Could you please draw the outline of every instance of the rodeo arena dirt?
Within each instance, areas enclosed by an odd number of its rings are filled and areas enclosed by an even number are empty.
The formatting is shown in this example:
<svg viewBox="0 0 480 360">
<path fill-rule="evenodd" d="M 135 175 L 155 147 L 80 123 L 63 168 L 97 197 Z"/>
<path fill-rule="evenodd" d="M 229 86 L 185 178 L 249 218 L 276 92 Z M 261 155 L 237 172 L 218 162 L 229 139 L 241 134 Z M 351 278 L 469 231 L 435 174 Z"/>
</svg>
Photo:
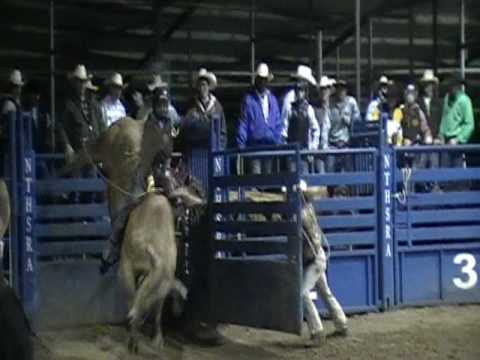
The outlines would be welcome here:
<svg viewBox="0 0 480 360">
<path fill-rule="evenodd" d="M 0 83 L 0 360 L 253 359 L 426 359 L 480 360 L 480 3 L 476 0 L 339 0 L 332 2 L 309 0 L 171 0 L 5 0 L 1 2 Z"/>
</svg>

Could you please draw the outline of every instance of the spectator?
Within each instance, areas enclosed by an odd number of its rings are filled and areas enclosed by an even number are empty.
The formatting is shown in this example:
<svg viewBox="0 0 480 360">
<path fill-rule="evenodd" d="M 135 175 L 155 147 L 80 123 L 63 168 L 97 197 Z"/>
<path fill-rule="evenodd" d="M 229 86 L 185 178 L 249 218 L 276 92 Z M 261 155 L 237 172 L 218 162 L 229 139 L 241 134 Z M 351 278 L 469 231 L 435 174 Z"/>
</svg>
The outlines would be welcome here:
<svg viewBox="0 0 480 360">
<path fill-rule="evenodd" d="M 0 118 L 0 176 L 4 175 L 3 174 L 5 158 L 8 150 L 9 128 L 9 123 L 17 116 L 17 112 L 20 111 L 20 105 L 22 89 L 25 84 L 22 77 L 22 73 L 17 68 L 9 74 L 7 89 L 6 90 L 6 94 L 2 95 L 0 99 L 0 107 L 1 111 Z"/>
<path fill-rule="evenodd" d="M 331 126 L 330 113 L 330 96 L 331 92 L 332 84 L 331 80 L 326 76 L 322 76 L 319 86 L 319 101 L 318 106 L 315 107 L 315 115 L 319 124 L 320 133 L 319 136 L 319 149 L 324 150 L 328 149 L 328 139 L 330 131 Z M 323 173 L 325 172 L 325 161 L 320 157 L 316 159 L 315 164 L 316 172 Z"/>
<path fill-rule="evenodd" d="M 320 129 L 313 108 L 308 101 L 308 95 L 309 85 L 316 86 L 316 81 L 310 68 L 302 65 L 297 68 L 297 73 L 291 75 L 297 80 L 296 86 L 294 90 L 294 100 L 282 115 L 284 126 L 284 134 L 287 134 L 287 143 L 299 143 L 301 149 L 318 150 Z M 292 158 L 289 162 L 289 169 L 292 173 L 296 171 L 296 160 Z M 302 167 L 301 172 L 305 174 L 308 170 L 307 163 L 302 161 Z"/>
<path fill-rule="evenodd" d="M 456 74 L 450 81 L 448 93 L 445 97 L 441 122 L 440 127 L 440 142 L 450 145 L 467 144 L 470 139 L 474 131 L 474 118 L 472 104 L 470 97 L 464 92 L 465 80 L 460 74 Z M 463 153 L 447 153 L 442 156 L 442 167 L 463 167 Z M 459 189 L 463 188 L 464 184 L 459 184 Z M 456 185 L 451 188 L 457 190 Z"/>
<path fill-rule="evenodd" d="M 60 123 L 61 129 L 61 140 L 67 162 L 71 161 L 75 153 L 83 148 L 83 144 L 87 141 L 95 140 L 105 129 L 105 125 L 103 121 L 101 111 L 97 103 L 88 99 L 86 92 L 86 86 L 89 79 L 86 69 L 84 65 L 78 65 L 70 75 L 72 89 L 72 93 L 66 102 L 63 116 Z M 91 177 L 95 175 L 95 167 L 89 165 L 74 175 L 78 177 Z"/>
<path fill-rule="evenodd" d="M 200 69 L 196 79 L 197 90 L 190 107 L 180 127 L 180 135 L 182 147 L 187 154 L 187 161 L 197 160 L 204 163 L 201 169 L 196 166 L 191 168 L 193 175 L 198 177 L 206 188 L 209 179 L 205 176 L 209 172 L 202 171 L 202 174 L 196 173 L 198 170 L 203 170 L 208 169 L 208 154 L 209 150 L 222 150 L 226 148 L 227 138 L 227 130 L 224 112 L 221 104 L 212 92 L 217 87 L 217 80 L 215 75 L 205 69 Z M 221 171 L 221 163 L 216 163 L 216 171 Z"/>
<path fill-rule="evenodd" d="M 427 122 L 431 130 L 434 141 L 437 145 L 439 142 L 439 133 L 442 111 L 442 104 L 438 96 L 438 87 L 439 79 L 434 75 L 433 70 L 426 69 L 420 81 L 420 95 L 418 101 L 420 107 L 427 119 Z"/>
<path fill-rule="evenodd" d="M 136 96 L 139 107 L 137 114 L 136 119 L 141 120 L 146 120 L 149 116 L 152 111 L 152 102 L 153 96 L 156 90 L 163 89 L 167 89 L 168 93 L 168 84 L 162 80 L 161 76 L 157 74 L 153 74 L 146 87 L 147 92 L 141 101 L 140 101 L 138 93 Z M 180 123 L 180 118 L 175 108 L 172 104 L 169 97 L 168 110 L 169 116 L 172 120 L 175 128 L 179 127 Z"/>
<path fill-rule="evenodd" d="M 389 86 L 394 83 L 384 75 L 380 77 L 377 95 L 369 104 L 367 109 L 366 118 L 367 122 L 375 121 L 379 121 L 383 115 L 390 119 L 392 115 L 391 107 L 388 101 Z"/>
<path fill-rule="evenodd" d="M 402 131 L 403 139 L 402 144 L 405 146 L 426 144 L 428 145 L 432 144 L 432 134 L 425 115 L 417 101 L 418 92 L 414 84 L 407 85 L 405 92 L 405 104 L 400 106 L 401 116 L 400 123 L 402 127 Z"/>
<path fill-rule="evenodd" d="M 282 133 L 283 131 L 283 126 L 276 97 L 268 90 L 268 85 L 273 79 L 273 75 L 270 71 L 267 64 L 260 62 L 255 74 L 255 83 L 254 88 L 247 93 L 242 103 L 237 136 L 237 141 L 238 147 L 242 149 L 250 146 L 273 145 L 279 145 L 283 143 Z M 250 163 L 250 171 L 255 174 L 267 173 L 271 173 L 273 165 L 272 159 L 252 159 Z"/>
<path fill-rule="evenodd" d="M 360 119 L 360 112 L 355 98 L 347 94 L 347 83 L 343 80 L 339 80 L 336 84 L 336 95 L 333 99 L 335 100 L 331 104 L 330 114 L 331 126 L 329 136 L 329 144 L 335 148 L 344 148 L 349 146 L 350 142 L 352 124 Z"/>
<path fill-rule="evenodd" d="M 107 127 L 108 127 L 118 120 L 125 117 L 126 113 L 125 108 L 120 99 L 124 85 L 122 76 L 118 73 L 114 73 L 107 79 L 106 84 L 108 90 L 108 94 L 103 100 L 101 104 L 104 121 Z"/>
<path fill-rule="evenodd" d="M 448 93 L 445 97 L 441 122 L 440 127 L 440 137 L 443 142 L 450 145 L 463 144 L 467 143 L 470 139 L 474 131 L 474 119 L 472 103 L 470 97 L 464 92 L 465 80 L 461 75 L 455 75 L 450 84 Z"/>
<path fill-rule="evenodd" d="M 335 95 L 330 103 L 330 123 L 331 125 L 328 137 L 329 148 L 336 149 L 347 149 L 350 145 L 351 131 L 353 123 L 360 117 L 360 114 L 356 100 L 352 97 L 347 95 L 347 83 L 343 80 L 338 80 L 335 84 L 336 90 Z M 353 167 L 353 160 L 351 155 L 345 154 L 335 154 L 337 155 L 328 157 L 328 168 L 330 172 L 336 172 L 351 171 Z M 331 195 L 335 192 L 335 188 L 329 187 L 329 192 Z"/>
</svg>

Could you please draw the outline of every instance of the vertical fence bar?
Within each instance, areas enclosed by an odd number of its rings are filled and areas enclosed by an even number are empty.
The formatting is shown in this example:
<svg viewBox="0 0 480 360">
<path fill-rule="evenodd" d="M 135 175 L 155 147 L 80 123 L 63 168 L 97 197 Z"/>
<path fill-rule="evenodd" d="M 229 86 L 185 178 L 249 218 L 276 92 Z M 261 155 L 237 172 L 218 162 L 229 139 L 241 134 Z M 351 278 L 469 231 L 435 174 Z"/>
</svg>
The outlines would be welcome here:
<svg viewBox="0 0 480 360">
<path fill-rule="evenodd" d="M 14 114 L 10 113 L 10 117 L 8 121 L 9 135 L 9 188 L 11 203 L 11 211 L 9 235 L 9 263 L 10 283 L 11 285 L 18 295 L 20 295 L 20 284 L 19 273 L 20 269 L 19 258 L 18 224 L 17 217 L 19 213 L 19 201 L 17 160 L 18 158 L 17 143 L 15 140 L 17 136 L 17 128 L 19 125 L 19 120 L 18 120 L 20 112 L 17 107 L 17 110 Z"/>
<path fill-rule="evenodd" d="M 340 46 L 338 46 L 336 50 L 336 78 L 337 80 L 340 79 Z"/>
<path fill-rule="evenodd" d="M 392 147 L 388 145 L 387 140 L 386 125 L 388 120 L 386 116 L 382 116 L 381 123 L 379 153 L 378 181 L 379 187 L 378 207 L 380 216 L 378 217 L 379 221 L 380 242 L 379 247 L 380 271 L 380 305 L 382 309 L 387 309 L 393 306 L 395 293 L 394 288 L 394 255 L 393 239 L 394 235 L 393 222 L 393 199 L 392 195 L 395 181 L 394 179 L 395 171 L 393 167 L 393 154 Z"/>
<path fill-rule="evenodd" d="M 54 153 L 56 150 L 55 146 L 56 142 L 55 136 L 56 120 L 56 111 L 55 88 L 55 73 L 56 69 L 55 60 L 55 0 L 50 0 L 50 28 L 49 32 L 50 36 L 50 116 L 52 124 L 51 129 L 52 152 Z"/>
<path fill-rule="evenodd" d="M 250 60 L 251 82 L 252 86 L 254 83 L 255 77 L 254 73 L 255 73 L 256 51 L 255 43 L 256 41 L 255 35 L 256 11 L 256 0 L 251 0 L 250 19 Z"/>
<path fill-rule="evenodd" d="M 323 34 L 322 30 L 318 30 L 317 33 L 317 81 L 319 84 L 323 75 Z"/>
<path fill-rule="evenodd" d="M 369 72 L 368 70 L 369 78 L 369 97 L 372 98 L 373 96 L 374 69 L 373 48 L 373 20 L 370 16 L 368 24 L 369 25 L 368 32 L 368 47 L 369 49 L 368 64 Z"/>
<path fill-rule="evenodd" d="M 408 15 L 409 19 L 408 22 L 409 44 L 409 70 L 410 80 L 412 81 L 414 78 L 414 24 L 415 21 L 414 16 L 414 10 L 413 6 L 410 6 L 408 10 Z"/>
<path fill-rule="evenodd" d="M 437 58 L 438 54 L 438 0 L 433 0 L 432 3 L 432 27 L 433 49 L 433 69 L 436 76 L 438 73 L 438 62 Z"/>
<path fill-rule="evenodd" d="M 460 72 L 463 79 L 465 77 L 466 57 L 466 43 L 465 22 L 465 0 L 460 0 Z"/>
<path fill-rule="evenodd" d="M 355 54 L 356 52 L 356 94 L 357 102 L 360 106 L 361 102 L 361 73 L 360 75 L 361 67 L 361 32 L 360 34 L 361 26 L 361 0 L 356 0 L 355 4 L 355 24 L 356 32 L 355 37 L 356 49 Z"/>
</svg>

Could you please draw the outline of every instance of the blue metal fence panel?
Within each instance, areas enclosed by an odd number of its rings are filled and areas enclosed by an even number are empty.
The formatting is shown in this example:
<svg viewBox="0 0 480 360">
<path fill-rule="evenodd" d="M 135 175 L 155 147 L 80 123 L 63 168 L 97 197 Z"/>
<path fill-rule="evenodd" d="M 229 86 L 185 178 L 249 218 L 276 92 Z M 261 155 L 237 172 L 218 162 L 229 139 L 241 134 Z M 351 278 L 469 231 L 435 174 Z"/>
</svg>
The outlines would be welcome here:
<svg viewBox="0 0 480 360">
<path fill-rule="evenodd" d="M 378 222 L 377 201 L 378 195 L 377 172 L 377 151 L 373 149 L 358 149 L 327 152 L 311 152 L 307 153 L 315 159 L 327 153 L 333 163 L 336 157 L 349 156 L 356 171 L 332 172 L 336 169 L 327 167 L 325 171 L 301 175 L 309 186 L 320 186 L 328 189 L 343 186 L 349 190 L 344 194 L 338 195 L 331 191 L 316 199 L 314 203 L 320 225 L 325 234 L 329 244 L 330 257 L 327 275 L 333 292 L 347 313 L 374 311 L 378 310 L 379 305 L 378 230 Z M 321 313 L 327 313 L 325 305 L 318 297 L 317 292 L 312 292 Z"/>
<path fill-rule="evenodd" d="M 455 169 L 436 168 L 432 169 L 417 169 L 413 168 L 409 183 L 404 183 L 404 178 L 399 168 L 395 173 L 395 189 L 400 192 L 406 191 L 403 201 L 395 203 L 395 302 L 397 306 L 422 305 L 447 303 L 476 302 L 480 301 L 480 287 L 478 281 L 480 254 L 480 193 L 475 190 L 480 178 L 480 168 L 463 166 Z M 451 151 L 460 152 L 480 153 L 480 147 L 456 147 Z M 438 184 L 441 191 L 425 193 L 425 188 L 418 185 L 426 184 Z M 415 149 L 415 156 L 433 152 L 436 148 Z M 402 148 L 396 150 L 396 159 L 401 159 L 407 150 Z M 449 149 L 441 146 L 438 150 L 444 152 Z M 452 183 L 460 186 L 449 190 Z"/>
</svg>

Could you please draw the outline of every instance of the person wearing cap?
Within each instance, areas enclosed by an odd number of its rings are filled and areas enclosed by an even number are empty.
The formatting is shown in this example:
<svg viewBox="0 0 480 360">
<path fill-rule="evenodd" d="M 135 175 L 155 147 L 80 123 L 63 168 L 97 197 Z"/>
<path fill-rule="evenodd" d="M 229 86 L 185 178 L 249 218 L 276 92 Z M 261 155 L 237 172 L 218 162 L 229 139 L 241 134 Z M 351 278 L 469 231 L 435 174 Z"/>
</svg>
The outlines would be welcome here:
<svg viewBox="0 0 480 360">
<path fill-rule="evenodd" d="M 137 101 L 140 106 L 137 112 L 136 119 L 139 120 L 146 120 L 149 116 L 152 110 L 152 100 L 154 92 L 159 89 L 167 89 L 168 93 L 168 83 L 162 80 L 161 75 L 157 74 L 152 74 L 151 79 L 147 82 L 145 95 L 141 102 L 137 95 Z M 178 128 L 180 125 L 180 117 L 177 111 L 169 99 L 168 110 L 169 116 L 173 121 L 175 128 Z"/>
<path fill-rule="evenodd" d="M 284 136 L 287 143 L 298 143 L 302 149 L 317 150 L 319 142 L 319 134 L 320 130 L 313 108 L 308 101 L 308 94 L 309 86 L 316 86 L 317 82 L 313 76 L 310 68 L 306 66 L 301 65 L 297 68 L 297 72 L 290 76 L 296 80 L 296 85 L 294 89 L 294 100 L 287 106 L 283 108 L 282 115 L 284 126 Z M 292 172 L 296 171 L 296 163 L 294 158 L 289 163 L 289 170 Z M 303 162 L 301 172 L 305 174 L 308 170 L 307 163 Z"/>
<path fill-rule="evenodd" d="M 401 111 L 400 118 L 400 123 L 402 127 L 402 145 L 407 146 L 424 144 L 429 145 L 433 144 L 432 134 L 426 117 L 417 101 L 418 92 L 414 84 L 409 84 L 406 88 L 404 96 L 404 104 L 399 107 Z"/>
<path fill-rule="evenodd" d="M 123 91 L 124 85 L 122 76 L 118 73 L 113 73 L 107 80 L 105 83 L 108 92 L 106 96 L 101 103 L 102 112 L 105 124 L 108 127 L 118 120 L 122 118 L 126 117 L 126 113 L 125 108 L 120 99 Z"/>
<path fill-rule="evenodd" d="M 279 145 L 283 143 L 283 126 L 280 112 L 277 100 L 268 88 L 268 84 L 273 80 L 273 75 L 270 71 L 267 64 L 261 62 L 257 68 L 255 75 L 255 83 L 254 88 L 247 93 L 242 103 L 239 122 L 236 139 L 238 147 L 242 149 L 249 147 L 271 145 Z M 267 173 L 271 173 L 273 164 L 272 159 L 252 159 L 250 163 L 250 171 L 255 174 Z"/>
<path fill-rule="evenodd" d="M 392 118 L 392 110 L 388 100 L 389 88 L 393 82 L 384 75 L 382 75 L 378 82 L 378 90 L 377 94 L 369 104 L 367 110 L 366 117 L 366 121 L 370 122 L 375 121 L 380 121 L 383 115 L 388 118 Z"/>
</svg>

